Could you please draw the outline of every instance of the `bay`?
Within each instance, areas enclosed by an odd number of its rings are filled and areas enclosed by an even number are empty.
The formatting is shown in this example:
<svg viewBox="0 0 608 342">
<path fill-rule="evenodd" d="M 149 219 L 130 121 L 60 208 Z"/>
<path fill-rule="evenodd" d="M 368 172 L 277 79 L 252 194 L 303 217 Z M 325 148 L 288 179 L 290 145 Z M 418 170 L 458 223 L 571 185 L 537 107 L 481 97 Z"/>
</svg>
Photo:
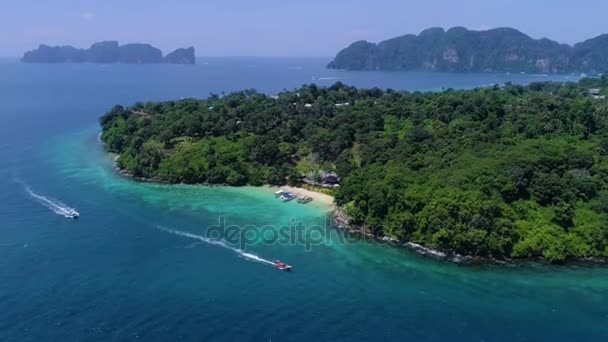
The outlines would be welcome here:
<svg viewBox="0 0 608 342">
<path fill-rule="evenodd" d="M 111 156 L 104 153 L 98 141 L 98 118 L 115 104 L 197 97 L 249 88 L 271 93 L 313 82 L 326 87 L 338 81 L 357 86 L 415 90 L 439 90 L 449 88 L 471 88 L 510 81 L 523 84 L 544 80 L 567 81 L 578 79 L 573 76 L 482 74 L 351 72 L 324 69 L 327 58 L 201 58 L 196 66 L 149 65 L 24 65 L 13 59 L 0 59 L 0 297 L 0 341 L 121 341 L 126 340 L 251 341 L 541 341 L 600 341 L 608 339 L 608 269 L 601 266 L 553 266 L 530 264 L 523 266 L 464 266 L 422 257 L 407 251 L 353 240 L 341 241 L 339 232 L 326 229 L 328 208 L 314 202 L 309 205 L 277 202 L 270 189 L 249 187 L 237 188 L 151 184 L 132 181 L 114 173 Z M 207 233 L 222 222 L 255 232 L 261 227 L 270 232 L 302 222 L 306 233 L 323 232 L 309 247 L 304 243 L 269 243 L 262 241 L 232 245 L 208 238 Z M 31 193 L 80 211 L 81 219 L 68 220 Z M 292 273 L 281 272 L 264 263 L 278 258 L 295 266 Z"/>
</svg>

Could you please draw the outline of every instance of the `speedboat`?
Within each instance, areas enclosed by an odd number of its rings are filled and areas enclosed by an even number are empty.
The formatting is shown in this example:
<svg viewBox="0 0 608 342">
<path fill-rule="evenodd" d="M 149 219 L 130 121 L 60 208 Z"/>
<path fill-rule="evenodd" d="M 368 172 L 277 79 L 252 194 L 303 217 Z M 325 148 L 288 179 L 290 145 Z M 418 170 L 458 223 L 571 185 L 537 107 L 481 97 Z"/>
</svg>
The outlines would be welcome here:
<svg viewBox="0 0 608 342">
<path fill-rule="evenodd" d="M 282 189 L 279 190 L 275 192 L 275 197 L 279 197 L 285 193 L 286 192 Z"/>
<path fill-rule="evenodd" d="M 65 212 L 66 217 L 71 219 L 75 219 L 79 218 L 79 214 L 76 210 L 72 209 L 66 209 Z"/>
<path fill-rule="evenodd" d="M 274 266 L 279 269 L 282 270 L 287 271 L 291 271 L 292 267 L 292 266 L 286 264 L 280 261 L 281 260 L 277 260 L 274 262 Z"/>
</svg>

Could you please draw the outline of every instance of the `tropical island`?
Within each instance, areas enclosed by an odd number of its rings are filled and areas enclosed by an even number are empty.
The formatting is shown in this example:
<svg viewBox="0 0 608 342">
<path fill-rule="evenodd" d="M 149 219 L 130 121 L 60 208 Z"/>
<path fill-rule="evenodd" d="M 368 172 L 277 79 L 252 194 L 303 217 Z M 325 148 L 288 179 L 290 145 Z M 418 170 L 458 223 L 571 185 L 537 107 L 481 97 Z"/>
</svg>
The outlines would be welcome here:
<svg viewBox="0 0 608 342">
<path fill-rule="evenodd" d="M 442 28 L 432 28 L 425 30 L 418 35 L 408 34 L 383 41 L 377 44 L 364 41 L 357 41 L 338 53 L 328 67 L 332 69 L 406 71 L 416 70 L 427 71 L 463 72 L 518 72 L 552 74 L 575 73 L 600 74 L 608 71 L 608 33 L 571 46 L 547 39 L 534 39 L 514 28 L 500 28 L 482 31 L 469 30 L 463 27 L 455 27 L 446 31 Z"/>
<path fill-rule="evenodd" d="M 136 43 L 121 45 L 116 41 L 106 41 L 93 44 L 89 49 L 81 49 L 70 46 L 50 46 L 42 44 L 36 49 L 31 51 L 26 52 L 22 58 L 22 62 L 27 63 L 86 63 L 109 64 L 196 64 L 195 51 L 193 47 L 177 49 L 163 57 L 162 51 L 148 44 Z"/>
<path fill-rule="evenodd" d="M 536 83 L 525 86 L 511 84 L 467 90 L 448 90 L 441 92 L 406 92 L 377 89 L 359 89 L 339 83 L 327 88 L 309 85 L 272 96 L 248 90 L 202 99 L 141 103 L 128 107 L 116 106 L 100 119 L 102 130 L 101 138 L 107 150 L 118 154 L 117 167 L 132 176 L 173 183 L 207 183 L 232 185 L 299 184 L 305 175 L 325 170 L 339 176 L 340 186 L 332 188 L 339 209 L 348 215 L 351 226 L 377 236 L 411 242 L 448 253 L 499 259 L 540 258 L 553 262 L 575 259 L 608 257 L 608 100 L 608 77 L 583 79 L 578 83 Z"/>
</svg>

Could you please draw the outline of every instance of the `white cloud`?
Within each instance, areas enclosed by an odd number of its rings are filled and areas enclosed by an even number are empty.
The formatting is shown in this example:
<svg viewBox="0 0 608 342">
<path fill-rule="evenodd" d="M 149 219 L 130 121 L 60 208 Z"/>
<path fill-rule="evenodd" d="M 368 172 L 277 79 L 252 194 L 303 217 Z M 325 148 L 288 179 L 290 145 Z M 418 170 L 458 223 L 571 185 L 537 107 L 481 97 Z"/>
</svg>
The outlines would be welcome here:
<svg viewBox="0 0 608 342">
<path fill-rule="evenodd" d="M 81 14 L 82 18 L 87 21 L 93 20 L 95 18 L 95 14 L 93 12 L 87 11 Z"/>
</svg>

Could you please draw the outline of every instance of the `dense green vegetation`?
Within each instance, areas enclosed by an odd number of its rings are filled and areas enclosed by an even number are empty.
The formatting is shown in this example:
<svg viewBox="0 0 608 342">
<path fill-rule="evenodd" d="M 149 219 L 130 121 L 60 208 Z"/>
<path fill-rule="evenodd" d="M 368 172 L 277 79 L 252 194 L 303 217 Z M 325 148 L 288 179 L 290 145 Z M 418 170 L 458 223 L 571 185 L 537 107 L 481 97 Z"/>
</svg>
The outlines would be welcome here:
<svg viewBox="0 0 608 342">
<path fill-rule="evenodd" d="M 163 57 L 161 50 L 148 44 L 136 43 L 121 45 L 116 41 L 106 41 L 93 44 L 89 49 L 80 49 L 70 46 L 50 46 L 42 44 L 37 49 L 26 52 L 22 58 L 22 62 L 29 63 L 89 63 L 112 64 L 120 63 L 123 64 L 157 64 L 161 63 L 176 64 L 195 64 L 195 52 L 193 47 L 185 49 L 178 49 Z"/>
<path fill-rule="evenodd" d="M 575 258 L 608 256 L 608 101 L 589 96 L 589 87 L 608 91 L 608 78 L 583 80 L 579 83 L 540 83 L 527 86 L 509 85 L 469 90 L 449 90 L 439 93 L 405 92 L 357 89 L 338 83 L 328 89 L 310 85 L 272 97 L 249 90 L 222 96 L 213 95 L 204 100 L 188 99 L 158 103 L 140 103 L 128 108 L 117 106 L 101 118 L 102 138 L 108 150 L 120 154 L 118 165 L 134 175 L 172 182 L 229 184 L 233 185 L 296 182 L 302 173 L 317 169 L 334 170 L 342 177 L 341 187 L 336 190 L 336 200 L 358 223 L 381 235 L 386 235 L 455 253 L 500 258 L 543 257 L 554 262 Z"/>
<path fill-rule="evenodd" d="M 474 31 L 461 27 L 456 27 L 445 31 L 441 28 L 432 28 L 424 31 L 418 35 L 409 34 L 387 40 L 376 44 L 365 41 L 358 41 L 338 53 L 334 61 L 329 64 L 329 68 L 356 70 L 423 70 L 473 72 L 520 72 L 543 73 L 566 73 L 570 72 L 601 73 L 608 71 L 608 35 L 602 35 L 577 44 L 572 47 L 547 39 L 534 39 L 514 29 L 508 28 L 501 28 L 484 31 Z"/>
</svg>

